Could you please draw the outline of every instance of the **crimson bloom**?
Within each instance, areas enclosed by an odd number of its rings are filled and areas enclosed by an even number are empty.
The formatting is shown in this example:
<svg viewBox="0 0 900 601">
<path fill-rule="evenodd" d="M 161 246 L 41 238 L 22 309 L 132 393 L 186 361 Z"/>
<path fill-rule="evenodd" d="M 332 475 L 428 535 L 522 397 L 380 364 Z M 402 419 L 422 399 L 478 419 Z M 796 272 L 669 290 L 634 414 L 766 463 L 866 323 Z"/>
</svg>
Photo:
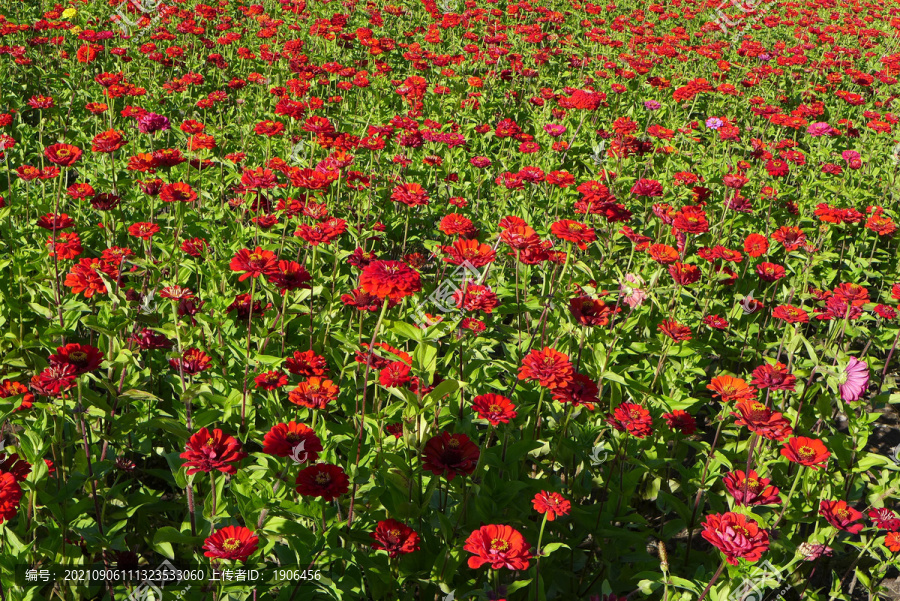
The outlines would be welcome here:
<svg viewBox="0 0 900 601">
<path fill-rule="evenodd" d="M 6 472 L 0 472 L 0 523 L 11 519 L 16 516 L 22 495 L 21 487 L 13 474 Z"/>
<path fill-rule="evenodd" d="M 407 554 L 419 550 L 419 536 L 413 529 L 394 519 L 379 521 L 374 532 L 370 533 L 370 537 L 374 539 L 372 546 L 375 550 L 386 550 L 390 558 L 395 558 L 402 554 Z"/>
<path fill-rule="evenodd" d="M 476 569 L 487 563 L 493 569 L 507 568 L 513 570 L 527 570 L 532 556 L 530 546 L 525 540 L 521 533 L 507 525 L 485 525 L 471 533 L 463 548 L 474 555 L 468 559 L 469 568 Z"/>
<path fill-rule="evenodd" d="M 296 479 L 296 491 L 304 496 L 319 497 L 328 502 L 349 491 L 349 480 L 342 467 L 332 464 L 322 463 L 310 466 L 300 471 Z"/>
<path fill-rule="evenodd" d="M 237 468 L 232 464 L 239 461 L 248 455 L 241 450 L 241 444 L 238 440 L 219 429 L 213 430 L 212 434 L 204 427 L 190 438 L 186 445 L 186 450 L 179 457 L 187 460 L 184 465 L 188 467 L 187 476 L 199 472 L 211 472 L 215 470 L 232 475 L 237 473 Z"/>
<path fill-rule="evenodd" d="M 272 252 L 256 246 L 255 250 L 246 249 L 242 249 L 237 252 L 231 260 L 230 267 L 232 270 L 243 274 L 237 279 L 243 281 L 249 278 L 254 278 L 262 276 L 272 276 L 277 274 L 279 266 L 277 256 Z"/>
<path fill-rule="evenodd" d="M 779 489 L 771 484 L 770 479 L 760 477 L 754 469 L 750 471 L 749 477 L 741 470 L 736 470 L 725 474 L 724 483 L 730 495 L 734 498 L 737 505 L 764 505 L 780 503 Z"/>
<path fill-rule="evenodd" d="M 614 426 L 616 430 L 625 431 L 638 438 L 645 438 L 652 433 L 652 418 L 648 410 L 640 405 L 634 403 L 622 402 L 614 411 L 612 415 L 607 418 L 607 421 Z"/>
<path fill-rule="evenodd" d="M 541 514 L 545 514 L 547 521 L 553 521 L 558 517 L 568 515 L 571 510 L 571 503 L 560 494 L 555 492 L 548 492 L 543 490 L 535 496 L 532 502 L 535 510 Z"/>
<path fill-rule="evenodd" d="M 508 423 L 517 416 L 515 409 L 516 406 L 507 398 L 501 395 L 493 393 L 489 393 L 476 396 L 473 400 L 473 410 L 478 414 L 478 418 L 488 421 L 491 425 L 495 427 L 501 423 Z"/>
<path fill-rule="evenodd" d="M 702 534 L 703 538 L 716 547 L 725 554 L 727 563 L 735 566 L 739 564 L 738 559 L 743 559 L 749 562 L 757 562 L 769 547 L 769 535 L 767 531 L 759 527 L 758 522 L 744 515 L 731 512 L 721 514 L 712 514 L 707 517 Z"/>
<path fill-rule="evenodd" d="M 169 359 L 169 364 L 174 370 L 183 372 L 186 375 L 195 375 L 210 368 L 211 358 L 202 351 L 192 347 L 185 350 L 180 358 Z"/>
<path fill-rule="evenodd" d="M 88 345 L 83 345 L 76 343 L 71 343 L 57 348 L 57 353 L 49 357 L 49 361 L 51 365 L 67 364 L 73 366 L 75 375 L 80 375 L 95 370 L 100 367 L 103 360 L 104 353 L 95 347 Z"/>
<path fill-rule="evenodd" d="M 301 457 L 310 462 L 315 462 L 318 458 L 318 453 L 323 450 L 320 440 L 313 430 L 304 424 L 291 421 L 290 422 L 276 424 L 266 434 L 263 441 L 263 452 L 274 456 L 285 457 L 292 455 L 297 449 L 297 457 Z M 302 444 L 302 448 L 296 448 Z"/>
<path fill-rule="evenodd" d="M 430 471 L 436 475 L 444 475 L 451 482 L 458 474 L 471 475 L 476 467 L 481 450 L 465 434 L 454 434 L 444 431 L 439 435 L 432 437 L 426 443 L 422 451 L 423 469 Z"/>
<path fill-rule="evenodd" d="M 67 144 L 55 144 L 44 148 L 44 155 L 50 162 L 60 166 L 68 167 L 77 162 L 82 155 L 82 150 L 75 146 Z"/>
<path fill-rule="evenodd" d="M 848 506 L 846 502 L 842 500 L 835 501 L 825 500 L 821 500 L 819 514 L 823 516 L 835 528 L 855 534 L 859 533 L 863 529 L 864 525 L 861 521 L 862 513 L 853 508 Z"/>
<path fill-rule="evenodd" d="M 204 556 L 219 559 L 245 561 L 257 550 L 259 538 L 253 532 L 244 526 L 226 526 L 205 539 L 203 547 L 205 551 Z"/>
</svg>

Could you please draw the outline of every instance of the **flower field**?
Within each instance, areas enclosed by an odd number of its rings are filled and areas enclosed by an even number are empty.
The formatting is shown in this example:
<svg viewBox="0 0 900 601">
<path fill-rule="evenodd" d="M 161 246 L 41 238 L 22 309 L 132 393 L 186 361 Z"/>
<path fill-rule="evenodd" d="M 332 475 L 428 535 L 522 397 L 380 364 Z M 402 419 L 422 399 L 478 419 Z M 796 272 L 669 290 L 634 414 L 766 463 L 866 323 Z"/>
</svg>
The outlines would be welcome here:
<svg viewBox="0 0 900 601">
<path fill-rule="evenodd" d="M 410 0 L 406 2 L 291 0 L 121 0 L 57 3 L 8 1 L 0 11 L 0 599 L 195 599 L 733 601 L 900 599 L 900 392 L 900 248 L 897 241 L 900 99 L 900 4 L 825 1 L 754 3 L 682 0 L 596 4 L 574 0 Z"/>
</svg>

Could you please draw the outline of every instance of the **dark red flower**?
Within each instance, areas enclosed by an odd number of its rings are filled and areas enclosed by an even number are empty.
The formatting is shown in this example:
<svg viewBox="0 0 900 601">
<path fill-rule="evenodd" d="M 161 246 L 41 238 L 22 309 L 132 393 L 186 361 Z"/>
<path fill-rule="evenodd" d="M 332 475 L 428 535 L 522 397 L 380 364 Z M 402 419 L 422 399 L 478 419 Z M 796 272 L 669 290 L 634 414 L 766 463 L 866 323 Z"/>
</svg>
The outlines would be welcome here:
<svg viewBox="0 0 900 601">
<path fill-rule="evenodd" d="M 696 420 L 692 415 L 683 410 L 676 409 L 669 413 L 661 415 L 666 421 L 670 429 L 684 434 L 690 436 L 697 430 Z"/>
<path fill-rule="evenodd" d="M 772 480 L 765 478 L 760 478 L 754 469 L 750 471 L 749 477 L 746 477 L 745 472 L 741 470 L 736 470 L 726 474 L 724 478 L 725 485 L 730 495 L 734 498 L 737 505 L 767 505 L 780 503 L 779 492 L 778 488 L 770 484 Z"/>
<path fill-rule="evenodd" d="M 395 558 L 402 554 L 407 554 L 419 550 L 419 536 L 413 529 L 400 522 L 393 519 L 379 521 L 374 532 L 369 535 L 375 540 L 372 544 L 373 549 L 387 551 L 390 558 Z"/>
<path fill-rule="evenodd" d="M 287 423 L 279 423 L 273 426 L 266 434 L 263 441 L 263 452 L 269 454 L 280 457 L 285 457 L 296 454 L 297 458 L 303 461 L 314 462 L 318 459 L 318 453 L 323 450 L 320 440 L 313 430 L 304 424 L 291 421 Z M 302 442 L 302 448 L 298 448 Z"/>
<path fill-rule="evenodd" d="M 607 422 L 613 425 L 617 431 L 625 431 L 634 436 L 642 439 L 652 434 L 652 418 L 648 410 L 640 405 L 633 403 L 623 402 L 614 410 L 613 414 L 607 417 Z"/>
<path fill-rule="evenodd" d="M 100 367 L 103 360 L 104 353 L 95 347 L 88 345 L 83 345 L 76 343 L 71 343 L 57 348 L 57 354 L 49 356 L 49 361 L 51 365 L 67 364 L 73 367 L 77 376 L 94 370 Z"/>
<path fill-rule="evenodd" d="M 437 475 L 442 475 L 451 481 L 459 474 L 471 475 L 477 464 L 480 453 L 480 449 L 465 434 L 453 434 L 446 431 L 429 439 L 424 446 L 422 453 L 423 469 L 430 471 Z"/>
<path fill-rule="evenodd" d="M 842 500 L 835 501 L 825 500 L 821 500 L 819 514 L 823 516 L 835 528 L 855 534 L 859 533 L 865 525 L 861 522 L 862 514 L 854 508 L 848 506 L 846 502 Z"/>
<path fill-rule="evenodd" d="M 296 479 L 296 491 L 304 496 L 321 497 L 326 503 L 349 491 L 349 480 L 343 469 L 339 466 L 325 463 L 310 466 L 300 471 Z"/>
</svg>

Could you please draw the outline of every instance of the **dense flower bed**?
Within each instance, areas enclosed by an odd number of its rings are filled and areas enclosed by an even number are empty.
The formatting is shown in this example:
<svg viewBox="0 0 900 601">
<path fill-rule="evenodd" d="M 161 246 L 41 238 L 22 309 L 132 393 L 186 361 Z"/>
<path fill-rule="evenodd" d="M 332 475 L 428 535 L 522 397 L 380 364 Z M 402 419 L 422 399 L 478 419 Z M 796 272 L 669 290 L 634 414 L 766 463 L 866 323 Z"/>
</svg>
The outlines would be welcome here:
<svg viewBox="0 0 900 601">
<path fill-rule="evenodd" d="M 0 353 L 0 580 L 5 598 L 146 599 L 159 566 L 205 573 L 165 585 L 164 599 L 626 599 L 767 601 L 790 595 L 826 600 L 874 597 L 896 573 L 900 543 L 898 431 L 890 428 L 900 333 L 895 138 L 900 7 L 820 0 L 744 5 L 676 0 L 656 4 L 477 0 L 409 3 L 222 0 L 216 3 L 113 1 L 60 4 L 12 2 L 0 7 L 0 234 Z M 120 571 L 70 579 L 54 570 L 81 567 Z"/>
</svg>

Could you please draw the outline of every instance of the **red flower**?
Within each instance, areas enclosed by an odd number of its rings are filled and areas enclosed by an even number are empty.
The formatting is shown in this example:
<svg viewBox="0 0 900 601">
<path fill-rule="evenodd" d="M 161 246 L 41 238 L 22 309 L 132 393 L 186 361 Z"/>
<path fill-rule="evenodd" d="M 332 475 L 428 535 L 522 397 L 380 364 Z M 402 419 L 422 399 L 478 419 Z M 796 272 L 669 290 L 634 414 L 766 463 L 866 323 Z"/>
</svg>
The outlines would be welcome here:
<svg viewBox="0 0 900 601">
<path fill-rule="evenodd" d="M 551 225 L 551 233 L 561 239 L 577 245 L 580 250 L 586 250 L 587 244 L 596 240 L 596 235 L 594 230 L 590 227 L 577 221 L 569 220 L 560 220 Z"/>
<path fill-rule="evenodd" d="M 124 137 L 122 132 L 110 129 L 95 136 L 92 141 L 92 149 L 94 152 L 109 153 L 114 152 L 126 144 Z"/>
<path fill-rule="evenodd" d="M 443 246 L 442 250 L 450 255 L 442 260 L 455 265 L 461 265 L 467 261 L 474 267 L 482 267 L 494 261 L 496 257 L 496 253 L 491 246 L 481 243 L 476 240 L 459 238 L 450 246 Z"/>
<path fill-rule="evenodd" d="M 23 399 L 15 411 L 25 410 L 31 408 L 34 398 L 34 394 L 29 391 L 27 387 L 16 381 L 7 379 L 0 382 L 0 398 L 7 398 L 15 396 L 23 395 Z"/>
<path fill-rule="evenodd" d="M 570 311 L 573 317 L 582 325 L 591 327 L 608 325 L 613 311 L 612 307 L 607 306 L 603 300 L 591 298 L 585 295 L 570 299 L 569 304 Z"/>
<path fill-rule="evenodd" d="M 894 553 L 900 552 L 900 532 L 891 532 L 885 536 L 883 544 Z"/>
<path fill-rule="evenodd" d="M 781 455 L 785 457 L 792 462 L 807 466 L 816 471 L 819 465 L 825 463 L 830 456 L 830 453 L 821 440 L 801 436 L 797 436 L 790 439 L 781 450 Z"/>
<path fill-rule="evenodd" d="M 203 546 L 205 556 L 218 559 L 245 561 L 257 550 L 259 538 L 250 530 L 242 526 L 227 526 L 220 529 L 206 539 Z"/>
<path fill-rule="evenodd" d="M 766 237 L 760 234 L 752 233 L 746 237 L 744 244 L 744 251 L 751 257 L 756 258 L 767 253 L 768 249 L 768 241 Z"/>
<path fill-rule="evenodd" d="M 749 479 L 741 469 L 726 474 L 724 478 L 725 485 L 730 495 L 734 498 L 737 505 L 764 505 L 780 503 L 779 492 L 777 487 L 770 485 L 771 480 L 759 477 L 755 471 L 751 469 Z"/>
<path fill-rule="evenodd" d="M 254 378 L 254 381 L 257 387 L 263 390 L 270 391 L 275 390 L 287 384 L 288 380 L 287 376 L 281 372 L 273 370 L 261 373 Z"/>
<path fill-rule="evenodd" d="M 410 382 L 410 375 L 411 367 L 402 361 L 393 361 L 386 366 L 380 371 L 379 378 L 379 383 L 385 387 L 400 387 Z"/>
<path fill-rule="evenodd" d="M 779 363 L 772 365 L 767 363 L 758 367 L 752 372 L 753 378 L 752 383 L 760 389 L 765 389 L 793 391 L 795 387 L 796 377 L 788 372 L 786 365 Z"/>
<path fill-rule="evenodd" d="M 489 393 L 476 396 L 473 400 L 473 410 L 478 414 L 478 418 L 489 422 L 492 426 L 496 426 L 501 423 L 508 423 L 517 416 L 515 409 L 515 405 L 507 398 L 501 395 L 493 393 Z"/>
<path fill-rule="evenodd" d="M 375 260 L 363 269 L 359 279 L 360 287 L 367 293 L 382 299 L 399 300 L 421 290 L 421 283 L 419 274 L 405 263 L 398 261 L 387 261 Z"/>
<path fill-rule="evenodd" d="M 402 554 L 407 554 L 419 550 L 419 536 L 413 529 L 400 522 L 393 519 L 379 521 L 374 532 L 369 535 L 376 541 L 371 544 L 374 549 L 387 551 L 390 558 L 395 558 Z"/>
<path fill-rule="evenodd" d="M 328 503 L 349 490 L 349 480 L 341 466 L 330 464 L 322 463 L 307 467 L 299 472 L 296 479 L 296 491 L 304 496 L 321 497 Z"/>
<path fill-rule="evenodd" d="M 76 385 L 76 376 L 75 369 L 71 364 L 64 363 L 60 364 L 52 365 L 33 377 L 30 382 L 30 387 L 34 392 L 43 396 L 57 396 L 72 388 Z"/>
<path fill-rule="evenodd" d="M 697 429 L 696 420 L 692 415 L 683 410 L 676 409 L 670 413 L 666 413 L 661 416 L 665 419 L 670 429 L 677 431 L 689 436 L 693 434 Z"/>
<path fill-rule="evenodd" d="M 529 566 L 529 560 L 533 557 L 530 551 L 530 546 L 519 532 L 510 526 L 506 525 L 486 525 L 472 532 L 465 542 L 464 549 L 475 555 L 468 560 L 469 568 L 476 569 L 487 563 L 493 569 L 507 568 L 513 570 L 526 570 Z"/>
<path fill-rule="evenodd" d="M 67 364 L 73 366 L 75 375 L 78 375 L 93 371 L 100 367 L 103 360 L 104 353 L 95 347 L 88 345 L 83 345 L 76 343 L 72 343 L 57 348 L 57 354 L 50 355 L 49 360 L 51 365 Z"/>
<path fill-rule="evenodd" d="M 471 475 L 476 467 L 481 450 L 464 434 L 452 434 L 445 431 L 440 434 L 429 439 L 426 443 L 422 451 L 423 469 L 430 471 L 438 476 L 442 475 L 451 481 L 459 474 Z"/>
<path fill-rule="evenodd" d="M 304 267 L 295 261 L 285 261 L 283 260 L 278 262 L 278 267 L 277 271 L 269 275 L 270 280 L 280 289 L 282 293 L 293 290 L 310 288 L 309 281 L 311 281 L 311 276 Z"/>
<path fill-rule="evenodd" d="M 464 292 L 462 289 L 456 290 L 452 297 L 455 302 L 457 308 L 461 308 L 467 311 L 476 311 L 480 310 L 488 314 L 499 305 L 499 301 L 495 293 L 487 286 L 468 283 Z"/>
<path fill-rule="evenodd" d="M 631 189 L 631 193 L 636 196 L 645 197 L 659 197 L 663 195 L 663 188 L 661 183 L 655 180 L 649 179 L 638 179 Z"/>
<path fill-rule="evenodd" d="M 607 421 L 614 426 L 616 430 L 625 431 L 634 436 L 642 439 L 652 434 L 652 419 L 649 411 L 640 405 L 628 402 L 624 402 L 617 407 L 611 416 L 607 417 Z"/>
<path fill-rule="evenodd" d="M 145 240 L 150 240 L 154 234 L 160 232 L 160 228 L 156 223 L 140 222 L 129 226 L 128 231 L 131 236 Z"/>
<path fill-rule="evenodd" d="M 256 247 L 256 249 L 252 251 L 248 249 L 241 249 L 235 254 L 230 263 L 230 268 L 234 271 L 243 274 L 239 277 L 239 281 L 243 281 L 250 277 L 255 278 L 261 276 L 271 276 L 277 274 L 279 266 L 277 256 L 271 251 L 264 250 L 260 247 Z"/>
<path fill-rule="evenodd" d="M 675 262 L 669 266 L 668 270 L 674 281 L 681 286 L 688 286 L 698 281 L 701 276 L 701 272 L 697 266 L 680 262 Z"/>
<path fill-rule="evenodd" d="M 57 165 L 68 167 L 74 164 L 82 155 L 82 150 L 78 147 L 67 144 L 55 144 L 44 148 L 44 155 L 48 161 Z"/>
<path fill-rule="evenodd" d="M 864 523 L 854 523 L 862 518 L 862 513 L 853 508 L 848 506 L 846 502 L 842 500 L 837 501 L 821 500 L 819 514 L 823 516 L 835 528 L 855 534 L 859 533 L 864 527 Z"/>
<path fill-rule="evenodd" d="M 894 532 L 900 531 L 900 519 L 895 511 L 885 508 L 876 508 L 869 511 L 867 514 L 875 523 L 876 527 Z"/>
<path fill-rule="evenodd" d="M 785 277 L 786 271 L 783 266 L 776 264 L 767 262 L 763 262 L 756 266 L 756 271 L 761 280 L 768 282 L 773 282 Z"/>
<path fill-rule="evenodd" d="M 164 202 L 193 202 L 198 198 L 197 193 L 187 183 L 181 182 L 176 182 L 171 184 L 167 184 L 162 187 L 159 194 L 160 199 Z"/>
<path fill-rule="evenodd" d="M 792 305 L 780 305 L 773 310 L 773 316 L 790 324 L 799 323 L 809 323 L 809 316 L 807 312 L 800 308 Z"/>
<path fill-rule="evenodd" d="M 736 407 L 739 412 L 730 414 L 738 418 L 735 423 L 739 426 L 747 426 L 749 430 L 771 440 L 783 440 L 793 432 L 790 422 L 780 413 L 774 412 L 764 404 L 755 400 L 738 400 Z"/>
<path fill-rule="evenodd" d="M 760 528 L 758 522 L 744 515 L 731 512 L 723 514 L 715 514 L 707 516 L 702 535 L 705 539 L 725 554 L 727 563 L 738 566 L 738 559 L 743 559 L 749 562 L 757 562 L 769 547 L 769 535 L 767 531 Z"/>
<path fill-rule="evenodd" d="M 598 401 L 599 390 L 597 384 L 589 377 L 579 373 L 574 373 L 571 381 L 563 387 L 559 387 L 552 390 L 553 395 L 552 399 L 562 403 L 571 403 L 573 407 L 584 406 L 589 410 L 593 410 L 595 405 Z"/>
<path fill-rule="evenodd" d="M 572 379 L 574 371 L 568 356 L 549 347 L 544 347 L 541 351 L 533 350 L 523 359 L 518 375 L 519 380 L 527 379 L 538 382 L 542 386 L 552 390 L 558 388 L 565 387 Z"/>
<path fill-rule="evenodd" d="M 100 266 L 100 260 L 95 258 L 83 258 L 77 263 L 73 265 L 70 271 L 65 278 L 64 285 L 70 288 L 74 294 L 83 293 L 86 298 L 90 298 L 98 292 L 103 293 L 107 292 L 106 286 L 102 278 L 98 275 L 97 271 Z"/>
<path fill-rule="evenodd" d="M 22 495 L 22 490 L 14 475 L 7 472 L 0 472 L 0 523 L 11 519 L 16 516 Z"/>
<path fill-rule="evenodd" d="M 679 342 L 691 340 L 692 336 L 690 328 L 672 320 L 665 320 L 658 325 L 658 329 L 674 341 Z"/>
<path fill-rule="evenodd" d="M 298 351 L 294 351 L 293 356 L 289 358 L 285 361 L 285 367 L 290 373 L 307 377 L 312 376 L 322 376 L 327 372 L 328 368 L 327 362 L 325 358 L 317 354 L 311 350 L 302 352 Z"/>
<path fill-rule="evenodd" d="M 705 213 L 702 208 L 695 206 L 685 206 L 675 214 L 672 225 L 676 230 L 690 234 L 701 234 L 709 231 L 709 224 Z"/>
<path fill-rule="evenodd" d="M 227 474 L 237 474 L 237 468 L 232 464 L 241 460 L 248 455 L 241 450 L 241 444 L 238 440 L 219 429 L 215 429 L 211 435 L 205 426 L 190 438 L 186 445 L 186 450 L 179 457 L 187 460 L 184 465 L 188 467 L 187 476 L 199 472 L 210 472 L 217 470 Z"/>
<path fill-rule="evenodd" d="M 289 394 L 289 401 L 295 404 L 312 409 L 325 409 L 328 403 L 336 399 L 340 389 L 330 380 L 319 377 L 310 377 L 309 379 L 301 383 L 293 390 Z"/>
<path fill-rule="evenodd" d="M 314 462 L 318 459 L 318 453 L 323 450 L 320 440 L 313 430 L 305 425 L 291 421 L 287 423 L 278 423 L 269 430 L 264 437 L 262 452 L 279 457 L 286 457 L 293 454 L 295 449 L 302 443 L 302 448 L 298 452 L 298 457 L 304 457 L 305 461 Z"/>
<path fill-rule="evenodd" d="M 679 258 L 679 254 L 677 250 L 669 245 L 661 244 L 651 244 L 647 249 L 648 253 L 653 260 L 661 264 L 671 264 L 676 262 Z"/>
<path fill-rule="evenodd" d="M 568 515 L 571 509 L 571 503 L 558 493 L 554 492 L 541 491 L 534 498 L 532 502 L 535 510 L 540 514 L 546 514 L 547 521 L 553 521 L 558 517 Z"/>
<path fill-rule="evenodd" d="M 192 347 L 185 350 L 180 358 L 169 359 L 169 364 L 174 370 L 183 372 L 186 375 L 195 375 L 210 368 L 211 358 L 198 349 Z"/>
</svg>

